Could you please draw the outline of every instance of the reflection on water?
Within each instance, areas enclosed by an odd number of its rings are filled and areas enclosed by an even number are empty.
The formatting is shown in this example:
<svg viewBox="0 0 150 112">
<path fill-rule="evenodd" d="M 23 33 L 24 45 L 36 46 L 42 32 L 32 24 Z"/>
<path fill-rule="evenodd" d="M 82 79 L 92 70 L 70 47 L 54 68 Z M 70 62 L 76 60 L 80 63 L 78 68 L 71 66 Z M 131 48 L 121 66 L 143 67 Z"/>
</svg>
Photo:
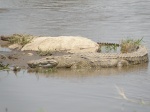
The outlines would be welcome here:
<svg viewBox="0 0 150 112">
<path fill-rule="evenodd" d="M 51 71 L 45 72 L 47 71 L 41 71 L 43 72 L 38 71 L 34 71 L 31 69 L 27 70 L 27 74 L 28 73 L 32 75 L 34 75 L 40 77 L 44 76 L 45 77 L 52 77 L 73 78 L 82 78 L 87 77 L 91 78 L 89 77 L 104 76 L 113 76 L 126 74 L 135 73 L 142 72 L 140 73 L 148 72 L 148 63 L 144 63 L 142 64 L 136 65 L 132 65 L 127 67 L 115 68 L 117 67 L 113 68 L 103 68 L 95 69 L 97 68 L 93 69 L 94 68 L 88 69 L 68 69 L 70 68 L 66 69 L 58 69 Z M 18 76 L 19 73 L 20 75 L 20 71 L 15 71 L 15 72 L 13 71 L 16 76 Z M 10 71 L 6 71 L 8 76 L 11 72 Z M 25 72 L 26 70 L 21 70 Z"/>
<path fill-rule="evenodd" d="M 28 73 L 35 73 L 37 77 L 38 76 L 53 77 L 72 78 L 79 77 L 77 78 L 86 77 L 102 76 L 111 76 L 125 74 L 135 73 L 141 71 L 146 72 L 148 68 L 148 63 L 145 63 L 140 65 L 136 65 L 120 68 L 109 68 L 93 69 L 73 69 L 75 70 L 67 69 L 61 69 L 48 72 L 42 73 L 37 72 L 37 73 L 31 71 L 33 70 L 28 70 Z"/>
<path fill-rule="evenodd" d="M 13 112 L 36 112 L 41 111 L 47 112 L 51 111 L 62 112 L 62 111 L 67 112 L 75 112 L 79 111 L 88 112 L 95 111 L 93 112 L 106 111 L 111 111 L 113 112 L 120 111 L 124 112 L 129 111 L 133 112 L 136 111 L 140 111 L 149 112 L 150 108 L 150 98 L 149 96 L 150 92 L 149 88 L 150 84 L 150 77 L 148 74 L 148 67 L 145 63 L 143 66 L 134 66 L 131 68 L 127 68 L 120 70 L 114 69 L 110 69 L 110 71 L 105 69 L 88 71 L 66 71 L 62 70 L 55 72 L 57 73 L 43 74 L 28 73 L 23 70 L 17 73 L 16 75 L 12 72 L 0 71 L 0 111 L 5 112 L 5 110 Z"/>
</svg>

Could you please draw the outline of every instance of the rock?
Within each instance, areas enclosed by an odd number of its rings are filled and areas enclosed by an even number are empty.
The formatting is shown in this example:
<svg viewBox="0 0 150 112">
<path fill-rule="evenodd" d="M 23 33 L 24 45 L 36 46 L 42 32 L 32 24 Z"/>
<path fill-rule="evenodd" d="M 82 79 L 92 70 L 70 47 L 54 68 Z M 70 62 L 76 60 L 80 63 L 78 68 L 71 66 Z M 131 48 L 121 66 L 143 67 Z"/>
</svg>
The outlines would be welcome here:
<svg viewBox="0 0 150 112">
<path fill-rule="evenodd" d="M 98 50 L 99 46 L 97 43 L 89 39 L 83 37 L 71 36 L 60 36 L 58 37 L 41 37 L 35 38 L 29 43 L 24 46 L 21 50 L 24 51 L 28 50 L 39 51 L 39 50 L 46 51 L 54 52 L 55 51 L 64 51 L 72 53 L 85 52 L 96 52 Z"/>
<path fill-rule="evenodd" d="M 11 49 L 15 49 L 19 50 L 23 47 L 21 45 L 17 44 L 13 44 L 8 47 Z"/>
</svg>

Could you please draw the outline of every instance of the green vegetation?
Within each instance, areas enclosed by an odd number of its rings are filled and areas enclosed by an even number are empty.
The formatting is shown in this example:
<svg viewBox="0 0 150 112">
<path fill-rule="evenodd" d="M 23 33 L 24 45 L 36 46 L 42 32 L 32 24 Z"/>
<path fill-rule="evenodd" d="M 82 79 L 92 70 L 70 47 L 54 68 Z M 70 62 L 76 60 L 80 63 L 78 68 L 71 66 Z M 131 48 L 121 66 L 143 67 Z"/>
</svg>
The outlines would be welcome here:
<svg viewBox="0 0 150 112">
<path fill-rule="evenodd" d="M 124 53 L 130 53 L 136 51 L 139 45 L 141 45 L 142 41 L 143 43 L 143 38 L 139 39 L 135 39 L 127 38 L 129 39 L 122 40 L 120 45 L 121 47 L 121 52 Z"/>
<path fill-rule="evenodd" d="M 101 52 L 106 52 L 107 53 L 112 52 L 116 52 L 118 47 L 120 46 L 117 44 L 107 44 L 109 45 L 105 44 L 107 45 L 102 45 L 100 51 Z"/>
<path fill-rule="evenodd" d="M 122 54 L 123 53 L 130 53 L 136 51 L 138 49 L 139 45 L 141 45 L 143 41 L 143 38 L 139 39 L 136 39 L 129 38 L 122 40 L 120 44 L 121 45 L 117 44 L 105 43 L 99 44 L 99 47 L 98 52 L 106 52 L 107 53 L 116 52 L 118 47 L 121 47 L 119 49 L 122 49 L 120 50 Z"/>
<path fill-rule="evenodd" d="M 9 64 L 5 65 L 1 63 L 0 64 L 0 70 L 9 70 Z"/>
<path fill-rule="evenodd" d="M 9 37 L 8 42 L 9 40 L 10 44 L 18 44 L 22 46 L 26 45 L 27 43 L 31 42 L 31 41 L 34 37 L 30 35 L 17 34 L 13 34 L 13 35 Z"/>
<path fill-rule="evenodd" d="M 113 51 L 117 51 L 117 49 L 118 45 L 114 44 L 110 45 L 105 46 L 106 53 L 107 52 Z"/>
<path fill-rule="evenodd" d="M 52 55 L 52 51 L 48 50 L 44 51 L 41 49 L 39 47 L 37 53 L 41 56 L 51 56 Z"/>
</svg>

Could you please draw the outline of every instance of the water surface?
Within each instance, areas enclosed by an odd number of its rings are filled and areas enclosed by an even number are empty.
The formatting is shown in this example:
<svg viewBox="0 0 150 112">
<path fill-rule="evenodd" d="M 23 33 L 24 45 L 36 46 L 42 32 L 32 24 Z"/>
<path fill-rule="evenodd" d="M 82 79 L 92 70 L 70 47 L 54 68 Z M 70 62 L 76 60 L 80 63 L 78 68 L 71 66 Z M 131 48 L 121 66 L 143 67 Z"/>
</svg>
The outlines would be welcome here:
<svg viewBox="0 0 150 112">
<path fill-rule="evenodd" d="M 125 70 L 113 69 L 108 70 L 108 69 L 88 71 L 89 72 L 83 71 L 59 71 L 55 73 L 45 74 L 41 74 L 27 73 L 27 71 L 22 71 L 16 74 L 12 72 L 7 73 L 6 71 L 0 72 L 0 111 L 5 112 L 5 110 L 12 112 L 47 112 L 51 111 L 56 112 L 78 112 L 76 111 L 89 112 L 93 111 L 96 112 L 102 111 L 109 112 L 109 111 L 116 112 L 116 111 L 123 112 L 136 112 L 140 111 L 149 112 L 150 108 L 150 98 L 149 96 L 150 92 L 149 85 L 150 77 L 147 68 L 147 64 L 142 66 L 137 66 L 132 69 L 127 69 L 127 73 Z M 121 94 L 123 92 L 128 99 L 123 98 Z"/>
<path fill-rule="evenodd" d="M 45 35 L 52 36 L 67 35 L 84 36 L 96 41 L 115 41 L 113 42 L 119 41 L 123 38 L 128 37 L 139 38 L 144 37 L 144 40 L 149 42 L 148 38 L 150 35 L 149 31 L 150 25 L 150 0 L 118 0 L 114 1 L 98 0 L 90 1 L 92 0 L 48 0 L 18 0 L 0 0 L 0 34 L 24 33 L 36 35 Z"/>
</svg>

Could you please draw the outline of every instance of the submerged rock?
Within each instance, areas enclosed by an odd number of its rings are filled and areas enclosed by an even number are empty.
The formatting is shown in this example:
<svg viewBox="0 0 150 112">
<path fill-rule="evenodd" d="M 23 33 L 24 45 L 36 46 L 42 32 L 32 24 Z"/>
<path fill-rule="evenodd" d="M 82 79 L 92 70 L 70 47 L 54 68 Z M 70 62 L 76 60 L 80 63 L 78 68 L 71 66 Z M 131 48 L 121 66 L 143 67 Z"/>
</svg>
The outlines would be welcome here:
<svg viewBox="0 0 150 112">
<path fill-rule="evenodd" d="M 41 37 L 35 38 L 29 43 L 24 46 L 21 50 L 24 51 L 28 50 L 39 51 L 39 50 L 44 51 L 48 51 L 52 52 L 57 51 L 64 51 L 72 53 L 85 52 L 96 52 L 98 50 L 99 46 L 97 43 L 89 39 L 83 37 L 71 36 L 62 36 L 58 37 Z"/>
</svg>

